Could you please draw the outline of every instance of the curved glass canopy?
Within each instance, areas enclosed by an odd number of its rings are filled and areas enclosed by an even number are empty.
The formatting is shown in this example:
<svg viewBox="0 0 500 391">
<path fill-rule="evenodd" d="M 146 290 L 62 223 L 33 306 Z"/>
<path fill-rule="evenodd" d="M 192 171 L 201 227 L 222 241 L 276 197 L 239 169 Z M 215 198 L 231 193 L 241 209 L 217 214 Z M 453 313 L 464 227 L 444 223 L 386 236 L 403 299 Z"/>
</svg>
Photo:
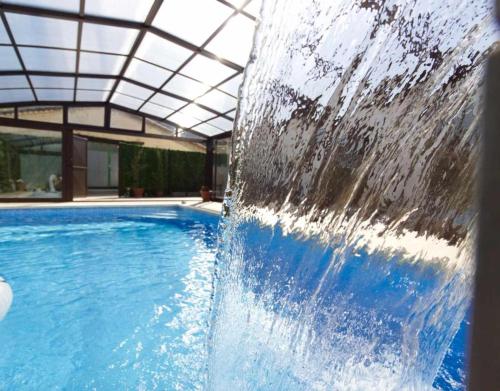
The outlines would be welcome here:
<svg viewBox="0 0 500 391">
<path fill-rule="evenodd" d="M 41 105 L 72 102 L 111 104 L 175 126 L 182 131 L 190 131 L 209 137 L 232 130 L 239 84 L 251 49 L 257 11 L 261 0 L 1 0 L 0 8 L 0 108 L 20 104 Z"/>
</svg>

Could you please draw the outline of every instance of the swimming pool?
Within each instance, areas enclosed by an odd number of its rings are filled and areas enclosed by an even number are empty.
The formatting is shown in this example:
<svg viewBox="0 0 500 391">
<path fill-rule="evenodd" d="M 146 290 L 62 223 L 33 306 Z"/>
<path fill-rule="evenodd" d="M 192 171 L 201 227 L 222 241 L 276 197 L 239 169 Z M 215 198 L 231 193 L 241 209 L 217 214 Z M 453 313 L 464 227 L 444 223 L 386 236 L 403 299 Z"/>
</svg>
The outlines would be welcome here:
<svg viewBox="0 0 500 391">
<path fill-rule="evenodd" d="M 206 370 L 206 344 L 218 216 L 179 207 L 110 208 L 68 208 L 0 210 L 0 274 L 11 283 L 15 295 L 12 308 L 0 326 L 0 389 L 6 390 L 167 389 L 197 390 L 203 387 Z"/>
<path fill-rule="evenodd" d="M 324 282 L 324 293 L 315 290 L 335 251 L 312 240 L 305 240 L 253 223 L 243 224 L 237 229 L 231 257 L 240 261 L 245 286 L 227 284 L 226 305 L 210 316 L 219 216 L 179 207 L 18 209 L 0 211 L 0 274 L 10 282 L 14 291 L 13 306 L 0 326 L 0 390 L 80 390 L 84 389 L 185 390 L 203 390 L 208 376 L 211 389 L 222 391 L 236 389 L 281 390 L 325 389 L 324 384 L 335 384 L 338 390 L 404 389 L 423 390 L 420 386 L 395 388 L 401 368 L 397 367 L 405 319 L 413 316 L 411 304 L 418 298 L 426 299 L 432 296 L 441 275 L 432 269 L 347 249 L 346 262 Z M 430 373 L 433 389 L 456 391 L 465 389 L 465 348 L 468 326 L 467 317 L 446 353 L 437 374 Z M 420 332 L 418 352 L 425 348 L 425 364 L 432 357 L 440 359 L 427 326 Z M 310 319 L 301 312 L 311 300 L 312 293 L 319 298 Z M 341 359 L 346 347 L 359 355 L 359 362 Z M 423 366 L 409 377 L 410 382 L 428 370 Z M 209 343 L 209 322 L 215 320 L 215 332 Z M 326 372 L 332 378 L 321 378 Z"/>
</svg>

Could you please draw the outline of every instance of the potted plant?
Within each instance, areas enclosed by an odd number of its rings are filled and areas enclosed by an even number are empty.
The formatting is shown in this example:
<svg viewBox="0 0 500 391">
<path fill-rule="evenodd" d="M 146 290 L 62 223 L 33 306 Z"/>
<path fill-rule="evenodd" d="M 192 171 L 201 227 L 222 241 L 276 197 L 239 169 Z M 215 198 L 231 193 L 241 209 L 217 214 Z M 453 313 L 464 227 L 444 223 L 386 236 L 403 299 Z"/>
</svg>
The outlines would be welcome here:
<svg viewBox="0 0 500 391">
<path fill-rule="evenodd" d="M 202 186 L 200 190 L 200 194 L 202 198 L 203 202 L 207 202 L 211 201 L 211 197 L 210 190 L 208 186 Z"/>
<path fill-rule="evenodd" d="M 141 166 L 142 162 L 143 148 L 139 146 L 136 150 L 131 160 L 132 185 L 132 194 L 134 198 L 140 198 L 144 196 L 144 188 L 140 186 L 141 178 Z"/>
</svg>

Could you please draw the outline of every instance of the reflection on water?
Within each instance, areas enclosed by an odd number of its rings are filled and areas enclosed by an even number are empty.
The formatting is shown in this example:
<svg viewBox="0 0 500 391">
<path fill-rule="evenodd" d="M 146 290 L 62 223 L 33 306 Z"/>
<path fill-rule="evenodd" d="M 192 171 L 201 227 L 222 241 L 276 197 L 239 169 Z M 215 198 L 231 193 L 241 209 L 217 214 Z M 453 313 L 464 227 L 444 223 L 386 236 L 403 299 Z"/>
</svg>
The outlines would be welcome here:
<svg viewBox="0 0 500 391">
<path fill-rule="evenodd" d="M 463 335 L 455 335 L 468 309 L 473 268 L 471 253 L 476 213 L 473 198 L 480 126 L 482 78 L 485 61 L 498 36 L 492 24 L 490 0 L 467 2 L 456 0 L 434 1 L 264 0 L 251 63 L 247 68 L 234 135 L 228 215 L 221 236 L 208 382 L 212 389 L 260 389 L 395 390 L 460 389 L 464 387 Z"/>
</svg>

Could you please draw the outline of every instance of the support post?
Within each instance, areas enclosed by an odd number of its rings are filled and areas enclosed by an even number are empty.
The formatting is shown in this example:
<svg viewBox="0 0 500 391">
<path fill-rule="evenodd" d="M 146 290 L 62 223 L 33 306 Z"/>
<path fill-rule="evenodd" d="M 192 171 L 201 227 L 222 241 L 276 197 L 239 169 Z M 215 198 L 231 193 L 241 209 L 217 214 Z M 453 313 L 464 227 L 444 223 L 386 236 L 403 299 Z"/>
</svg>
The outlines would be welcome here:
<svg viewBox="0 0 500 391">
<path fill-rule="evenodd" d="M 62 201 L 69 202 L 73 200 L 73 129 L 65 129 L 62 133 L 62 172 L 63 180 Z"/>
<path fill-rule="evenodd" d="M 482 142 L 482 158 L 480 170 L 479 223 L 479 230 L 477 248 L 475 287 L 470 355 L 469 386 L 469 391 L 500 390 L 500 258 L 500 242 L 499 238 L 500 228 L 500 138 L 500 50 L 496 49 L 489 61 L 487 75 L 484 126 Z M 500 11 L 500 0 L 497 0 L 497 18 Z"/>
</svg>

